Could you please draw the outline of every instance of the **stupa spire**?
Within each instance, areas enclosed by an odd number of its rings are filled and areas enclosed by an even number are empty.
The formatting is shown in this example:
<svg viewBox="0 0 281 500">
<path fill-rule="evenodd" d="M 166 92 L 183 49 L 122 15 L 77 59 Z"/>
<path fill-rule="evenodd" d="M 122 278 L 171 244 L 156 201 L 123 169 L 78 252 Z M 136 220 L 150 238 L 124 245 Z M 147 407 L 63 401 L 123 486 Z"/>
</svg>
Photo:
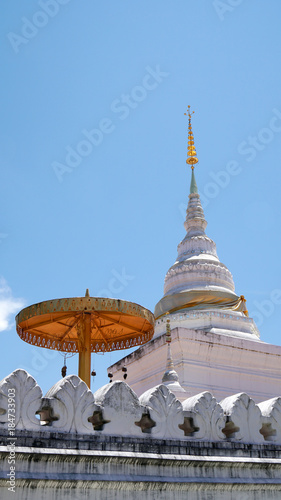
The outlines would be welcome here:
<svg viewBox="0 0 281 500">
<path fill-rule="evenodd" d="M 189 198 L 184 225 L 186 232 L 185 236 L 178 246 L 178 255 L 176 261 L 166 274 L 164 288 L 164 298 L 156 305 L 155 312 L 156 317 L 176 309 L 187 307 L 197 307 L 204 302 L 208 303 L 213 301 L 231 302 L 238 299 L 236 294 L 232 275 L 225 265 L 220 262 L 216 252 L 216 245 L 205 233 L 207 223 L 201 203 L 195 178 L 194 167 L 198 162 L 191 122 L 192 113 L 189 105 L 187 110 L 188 120 L 188 147 L 186 164 L 191 166 L 191 181 Z"/>
<path fill-rule="evenodd" d="M 192 324 L 195 328 L 215 330 L 234 335 L 238 327 L 247 335 L 253 333 L 258 336 L 257 328 L 250 322 L 246 324 L 244 315 L 248 316 L 244 297 L 236 295 L 232 274 L 224 264 L 218 258 L 215 242 L 208 237 L 205 232 L 207 225 L 195 178 L 194 167 L 198 162 L 191 122 L 192 113 L 189 105 L 187 110 L 188 120 L 188 147 L 186 164 L 191 166 L 191 178 L 190 191 L 184 226 L 187 233 L 178 246 L 178 254 L 175 262 L 168 270 L 165 277 L 164 290 L 164 295 L 155 307 L 155 316 L 161 332 L 162 318 L 168 314 L 172 324 L 178 325 L 178 320 L 186 323 L 190 329 Z M 174 374 L 170 343 L 167 340 L 167 362 L 166 371 L 163 378 L 163 382 Z M 228 318 L 221 321 L 220 318 Z M 167 328 L 170 329 L 169 322 Z M 226 314 L 227 309 L 230 313 Z"/>
<path fill-rule="evenodd" d="M 189 123 L 188 128 L 188 149 L 186 163 L 191 166 L 191 179 L 189 201 L 188 205 L 187 210 L 186 220 L 184 224 L 187 234 L 198 235 L 204 235 L 207 224 L 202 207 L 195 177 L 194 171 L 194 167 L 198 162 L 198 160 L 194 144 L 194 139 L 191 122 L 191 117 L 194 112 L 190 113 L 190 105 L 188 108 L 186 115 L 188 114 Z"/>
<path fill-rule="evenodd" d="M 195 178 L 194 171 L 194 166 L 192 169 L 191 183 L 190 186 L 190 194 L 198 194 L 198 190 L 197 185 Z"/>
</svg>

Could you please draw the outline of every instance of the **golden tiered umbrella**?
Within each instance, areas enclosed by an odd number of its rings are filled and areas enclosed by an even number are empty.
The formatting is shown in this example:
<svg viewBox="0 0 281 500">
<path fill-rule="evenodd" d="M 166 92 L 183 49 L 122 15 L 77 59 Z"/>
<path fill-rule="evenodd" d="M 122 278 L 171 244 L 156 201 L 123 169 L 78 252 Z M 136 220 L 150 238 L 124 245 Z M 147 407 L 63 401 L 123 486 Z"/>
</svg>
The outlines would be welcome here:
<svg viewBox="0 0 281 500">
<path fill-rule="evenodd" d="M 154 331 L 154 316 L 150 311 L 137 304 L 123 300 L 97 297 L 90 297 L 87 289 L 85 297 L 65 298 L 46 301 L 29 306 L 20 311 L 16 318 L 16 324 L 17 332 L 21 339 L 33 345 L 64 352 L 79 353 L 79 376 L 90 387 L 91 361 L 91 352 L 106 352 L 125 349 L 144 344 L 152 338 Z"/>
</svg>

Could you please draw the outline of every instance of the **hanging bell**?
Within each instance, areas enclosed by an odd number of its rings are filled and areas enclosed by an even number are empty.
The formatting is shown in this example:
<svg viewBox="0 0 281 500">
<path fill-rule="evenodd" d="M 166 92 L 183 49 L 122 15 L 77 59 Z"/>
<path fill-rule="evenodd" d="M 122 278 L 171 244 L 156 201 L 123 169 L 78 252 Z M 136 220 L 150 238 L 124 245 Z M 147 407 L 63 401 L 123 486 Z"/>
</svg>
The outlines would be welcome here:
<svg viewBox="0 0 281 500">
<path fill-rule="evenodd" d="M 113 374 L 112 373 L 108 373 L 108 376 L 110 380 L 109 382 L 111 383 L 112 382 Z"/>
<path fill-rule="evenodd" d="M 127 375 L 127 369 L 124 365 L 122 368 L 122 372 L 124 372 L 123 377 L 125 381 L 127 378 L 128 373 Z"/>
<path fill-rule="evenodd" d="M 67 367 L 68 366 L 64 365 L 61 370 L 61 374 L 63 378 L 66 376 L 67 371 Z"/>
<path fill-rule="evenodd" d="M 91 372 L 91 376 L 95 377 L 96 375 L 96 371 L 94 370 Z"/>
</svg>

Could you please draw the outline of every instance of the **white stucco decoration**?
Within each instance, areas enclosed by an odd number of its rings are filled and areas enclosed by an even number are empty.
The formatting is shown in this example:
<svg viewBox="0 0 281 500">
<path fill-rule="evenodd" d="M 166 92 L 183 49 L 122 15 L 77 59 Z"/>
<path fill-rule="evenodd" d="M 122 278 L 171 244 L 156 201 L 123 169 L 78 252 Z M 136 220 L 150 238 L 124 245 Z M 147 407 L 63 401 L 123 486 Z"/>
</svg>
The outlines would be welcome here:
<svg viewBox="0 0 281 500">
<path fill-rule="evenodd" d="M 217 402 L 210 392 L 204 392 L 193 397 L 186 399 L 182 404 L 184 412 L 184 417 L 192 419 L 193 427 L 199 429 L 193 433 L 193 439 L 200 439 L 216 441 L 225 439 L 225 435 L 222 431 L 223 428 L 224 430 L 226 418 L 222 408 Z"/>
<path fill-rule="evenodd" d="M 94 401 L 94 396 L 85 383 L 77 376 L 71 375 L 62 379 L 50 389 L 42 400 L 41 406 L 38 412 L 42 424 L 49 425 L 53 428 L 62 432 L 93 433 L 93 426 L 88 420 L 98 408 Z"/>
<path fill-rule="evenodd" d="M 262 413 L 262 420 L 263 422 L 262 431 L 261 431 L 266 441 L 271 441 L 281 443 L 281 397 L 276 397 L 263 402 L 257 405 Z"/>
<path fill-rule="evenodd" d="M 260 409 L 248 395 L 244 393 L 242 393 L 226 398 L 220 402 L 221 407 L 222 407 L 227 418 L 226 424 L 224 432 L 227 438 L 245 442 L 248 443 L 264 443 L 264 439 L 260 431 L 262 427 L 262 418 Z"/>
<path fill-rule="evenodd" d="M 164 295 L 178 293 L 184 291 L 198 289 L 215 289 L 234 292 L 234 284 L 232 275 L 225 265 L 220 262 L 217 255 L 215 243 L 204 233 L 207 225 L 201 203 L 199 194 L 195 193 L 190 193 L 186 216 L 186 220 L 184 224 L 187 233 L 185 237 L 178 246 L 178 254 L 176 262 L 168 271 L 165 278 L 164 291 Z"/>
<path fill-rule="evenodd" d="M 155 426 L 151 428 L 151 435 L 155 437 L 164 438 L 173 438 L 175 439 L 184 437 L 184 431 L 178 427 L 184 425 L 184 417 L 182 405 L 178 399 L 169 390 L 165 385 L 162 384 L 147 391 L 139 397 L 141 404 L 147 407 L 151 419 L 155 422 Z"/>
<path fill-rule="evenodd" d="M 17 370 L 0 382 L 0 429 L 8 429 L 8 395 L 11 402 L 15 401 L 15 430 L 39 431 L 41 432 L 53 430 L 58 432 L 84 434 L 97 434 L 133 437 L 153 437 L 157 439 L 186 439 L 210 441 L 236 441 L 244 443 L 265 444 L 271 442 L 281 445 L 281 397 L 270 399 L 257 405 L 245 392 L 226 398 L 218 404 L 210 392 L 204 392 L 180 402 L 166 386 L 162 384 L 147 391 L 138 398 L 132 389 L 123 381 L 118 381 L 105 385 L 93 394 L 79 377 L 72 375 L 61 380 L 51 388 L 43 399 L 41 389 L 33 378 L 25 370 Z M 40 415 L 40 421 L 36 418 L 36 414 Z"/>
<path fill-rule="evenodd" d="M 17 369 L 0 382 L 0 426 L 3 425 L 6 429 L 8 426 L 8 418 L 10 423 L 15 424 L 15 429 L 35 430 L 35 429 L 39 430 L 40 426 L 39 420 L 36 417 L 36 412 L 39 408 L 41 403 L 42 391 L 32 376 L 22 369 Z"/>
<path fill-rule="evenodd" d="M 103 428 L 101 429 L 103 434 L 107 434 L 129 436 L 143 436 L 141 428 L 135 424 L 140 421 L 143 413 L 138 397 L 130 387 L 124 381 L 115 381 L 100 388 L 94 395 L 96 404 L 98 404 L 102 411 L 102 416 Z"/>
</svg>

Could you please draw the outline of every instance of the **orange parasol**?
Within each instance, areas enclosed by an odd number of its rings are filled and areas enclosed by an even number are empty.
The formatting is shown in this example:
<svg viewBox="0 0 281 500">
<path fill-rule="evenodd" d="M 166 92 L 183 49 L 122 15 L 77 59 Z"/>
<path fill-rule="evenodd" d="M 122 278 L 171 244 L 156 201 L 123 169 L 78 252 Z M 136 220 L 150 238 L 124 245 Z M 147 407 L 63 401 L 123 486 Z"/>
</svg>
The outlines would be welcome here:
<svg viewBox="0 0 281 500">
<path fill-rule="evenodd" d="M 115 299 L 90 297 L 88 289 L 85 297 L 65 298 L 46 301 L 35 304 L 21 310 L 16 317 L 16 324 L 17 332 L 21 339 L 33 345 L 65 352 L 79 353 L 79 377 L 90 386 L 91 361 L 91 352 L 104 352 L 125 349 L 143 344 L 151 340 L 154 332 L 154 316 L 150 311 L 137 304 L 123 300 Z"/>
</svg>

